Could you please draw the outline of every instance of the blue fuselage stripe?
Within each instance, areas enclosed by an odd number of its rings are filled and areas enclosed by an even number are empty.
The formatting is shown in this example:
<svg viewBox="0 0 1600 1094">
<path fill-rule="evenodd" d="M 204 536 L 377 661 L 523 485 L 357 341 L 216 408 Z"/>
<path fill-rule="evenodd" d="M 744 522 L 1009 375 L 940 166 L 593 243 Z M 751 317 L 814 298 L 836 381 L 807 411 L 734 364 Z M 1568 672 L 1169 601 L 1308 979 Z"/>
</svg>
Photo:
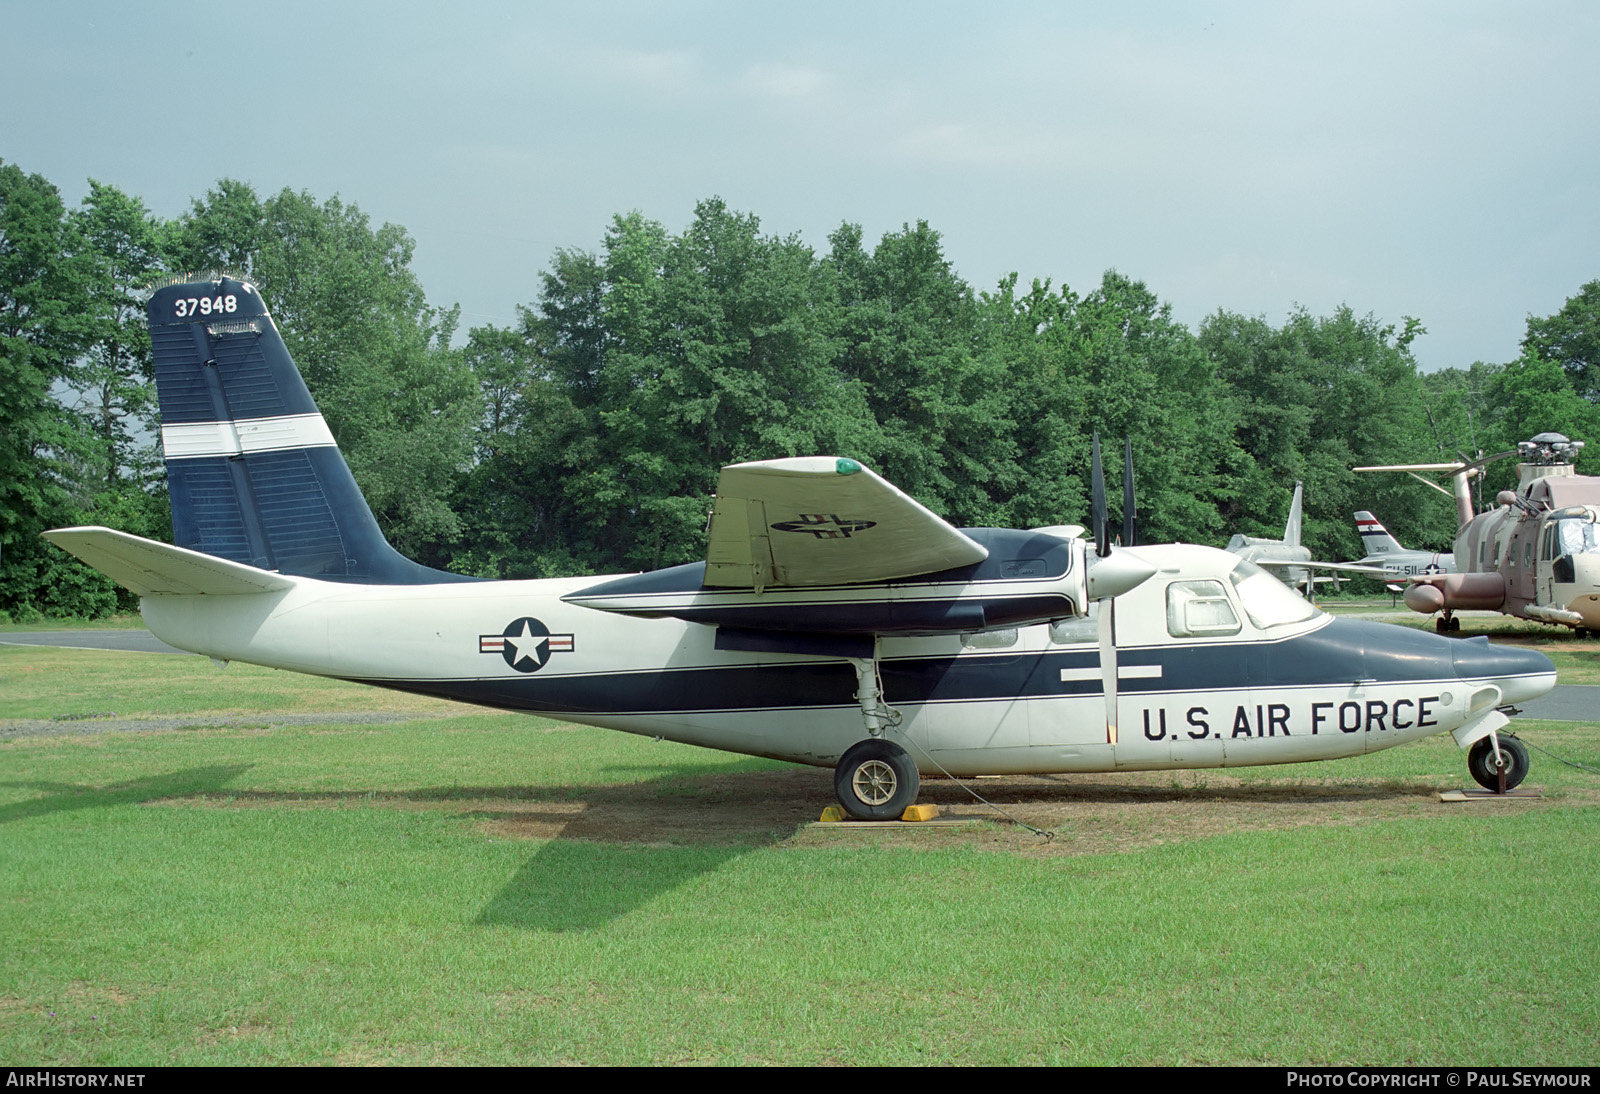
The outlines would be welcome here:
<svg viewBox="0 0 1600 1094">
<path fill-rule="evenodd" d="M 854 706 L 855 670 L 844 661 L 776 661 L 766 664 L 569 675 L 534 673 L 513 678 L 452 680 L 365 680 L 372 683 L 510 709 L 558 713 L 654 714 Z M 1349 685 L 1376 680 L 1388 685 L 1441 681 L 1439 648 L 1425 648 L 1449 640 L 1392 626 L 1337 620 L 1313 632 L 1284 640 L 1125 649 L 1119 651 L 1119 693 L 1129 695 L 1248 689 L 1283 690 Z M 1062 670 L 1098 669 L 1100 656 L 1093 646 L 1042 652 L 886 659 L 881 664 L 885 700 L 892 705 L 1054 698 L 1102 694 L 1098 678 L 1062 680 Z M 1159 665 L 1160 675 L 1139 675 L 1138 668 Z M 1480 666 L 1490 676 L 1497 666 L 1487 663 Z"/>
</svg>

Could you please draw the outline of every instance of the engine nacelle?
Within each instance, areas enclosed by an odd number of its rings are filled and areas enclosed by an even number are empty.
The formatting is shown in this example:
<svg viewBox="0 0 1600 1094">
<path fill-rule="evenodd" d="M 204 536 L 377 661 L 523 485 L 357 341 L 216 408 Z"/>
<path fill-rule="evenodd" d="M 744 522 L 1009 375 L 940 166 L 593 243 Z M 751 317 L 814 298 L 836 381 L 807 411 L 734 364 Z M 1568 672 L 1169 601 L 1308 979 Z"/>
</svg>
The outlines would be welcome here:
<svg viewBox="0 0 1600 1094">
<path fill-rule="evenodd" d="M 1459 573 L 1446 575 L 1435 575 L 1418 581 L 1405 590 L 1404 601 L 1409 608 L 1422 614 L 1430 614 L 1442 610 L 1499 610 L 1505 601 L 1505 580 L 1499 573 Z"/>
</svg>

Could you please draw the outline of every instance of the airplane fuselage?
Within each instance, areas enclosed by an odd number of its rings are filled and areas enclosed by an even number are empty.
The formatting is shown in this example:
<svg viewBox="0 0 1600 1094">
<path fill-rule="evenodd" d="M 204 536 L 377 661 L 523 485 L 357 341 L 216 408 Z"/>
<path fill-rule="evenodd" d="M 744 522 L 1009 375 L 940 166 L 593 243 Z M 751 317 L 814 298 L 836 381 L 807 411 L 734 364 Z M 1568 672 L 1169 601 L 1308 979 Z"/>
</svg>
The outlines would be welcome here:
<svg viewBox="0 0 1600 1094">
<path fill-rule="evenodd" d="M 1206 547 L 1141 547 L 1138 553 L 1164 572 L 1103 605 L 1115 629 L 1114 655 L 1102 661 L 1101 620 L 1079 620 L 963 635 L 879 637 L 875 645 L 885 702 L 901 719 L 886 735 L 903 742 L 922 770 L 965 774 L 1128 770 L 1295 762 L 1360 754 L 1440 732 L 1482 729 L 1496 707 L 1549 690 L 1555 675 L 1540 655 L 1458 642 L 1393 626 L 1334 619 L 1308 606 L 1259 624 L 1239 587 L 1227 579 L 1239 560 Z M 210 655 L 433 695 L 731 751 L 829 767 L 864 734 L 856 668 L 839 656 L 718 649 L 716 626 L 673 618 L 639 618 L 573 605 L 562 598 L 613 579 L 576 578 L 395 587 L 297 579 L 292 590 L 228 596 L 145 596 L 141 608 L 153 633 L 175 646 Z M 1174 605 L 1205 601 L 1197 615 L 1174 616 Z"/>
</svg>

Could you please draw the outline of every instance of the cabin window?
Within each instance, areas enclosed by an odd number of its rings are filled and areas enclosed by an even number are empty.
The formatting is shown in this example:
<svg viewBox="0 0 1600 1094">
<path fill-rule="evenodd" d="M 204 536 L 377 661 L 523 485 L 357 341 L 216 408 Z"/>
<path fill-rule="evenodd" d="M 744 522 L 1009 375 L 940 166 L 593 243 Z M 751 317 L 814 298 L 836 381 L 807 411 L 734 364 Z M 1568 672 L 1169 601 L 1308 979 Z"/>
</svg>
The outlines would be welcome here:
<svg viewBox="0 0 1600 1094">
<path fill-rule="evenodd" d="M 1075 645 L 1098 642 L 1100 601 L 1091 601 L 1086 616 L 1057 621 L 1050 624 L 1050 636 L 1052 643 L 1060 645 Z"/>
<path fill-rule="evenodd" d="M 1524 544 L 1523 559 L 1523 563 L 1524 567 L 1531 566 L 1534 555 L 1534 545 L 1531 538 Z"/>
<path fill-rule="evenodd" d="M 1169 633 L 1175 637 L 1230 635 L 1239 633 L 1241 626 L 1223 585 L 1216 580 L 1172 582 L 1167 588 L 1167 612 Z"/>
<path fill-rule="evenodd" d="M 1489 548 L 1490 544 L 1487 538 L 1480 543 L 1479 558 L 1479 565 L 1481 569 L 1488 569 Z"/>
<path fill-rule="evenodd" d="M 968 649 L 1002 649 L 1017 645 L 1019 633 L 1015 627 L 1006 629 L 972 633 L 962 635 L 962 646 Z"/>
</svg>

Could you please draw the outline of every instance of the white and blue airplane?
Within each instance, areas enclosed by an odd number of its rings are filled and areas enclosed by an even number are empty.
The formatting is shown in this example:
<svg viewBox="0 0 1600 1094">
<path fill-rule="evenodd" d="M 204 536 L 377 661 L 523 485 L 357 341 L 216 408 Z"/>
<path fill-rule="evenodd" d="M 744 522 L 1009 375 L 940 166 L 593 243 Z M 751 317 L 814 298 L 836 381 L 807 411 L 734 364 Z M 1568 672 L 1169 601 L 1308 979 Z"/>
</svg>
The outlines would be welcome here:
<svg viewBox="0 0 1600 1094">
<path fill-rule="evenodd" d="M 395 688 L 752 755 L 832 768 L 842 807 L 857 819 L 895 819 L 916 799 L 921 771 L 968 775 L 1228 767 L 1348 757 L 1451 732 L 1479 783 L 1500 790 L 1518 785 L 1529 767 L 1526 749 L 1507 734 L 1505 708 L 1549 691 L 1556 674 L 1543 654 L 1376 623 L 1330 618 L 1250 562 L 1216 549 L 1184 545 L 1111 547 L 1096 442 L 1095 543 L 1069 529 L 956 529 L 853 459 L 805 456 L 724 467 L 713 507 L 707 561 L 638 575 L 515 581 L 478 580 L 422 567 L 386 543 L 254 285 L 222 274 L 160 287 L 148 301 L 176 547 L 97 526 L 53 530 L 46 537 L 138 594 L 149 630 L 171 645 L 211 656 Z"/>
</svg>

